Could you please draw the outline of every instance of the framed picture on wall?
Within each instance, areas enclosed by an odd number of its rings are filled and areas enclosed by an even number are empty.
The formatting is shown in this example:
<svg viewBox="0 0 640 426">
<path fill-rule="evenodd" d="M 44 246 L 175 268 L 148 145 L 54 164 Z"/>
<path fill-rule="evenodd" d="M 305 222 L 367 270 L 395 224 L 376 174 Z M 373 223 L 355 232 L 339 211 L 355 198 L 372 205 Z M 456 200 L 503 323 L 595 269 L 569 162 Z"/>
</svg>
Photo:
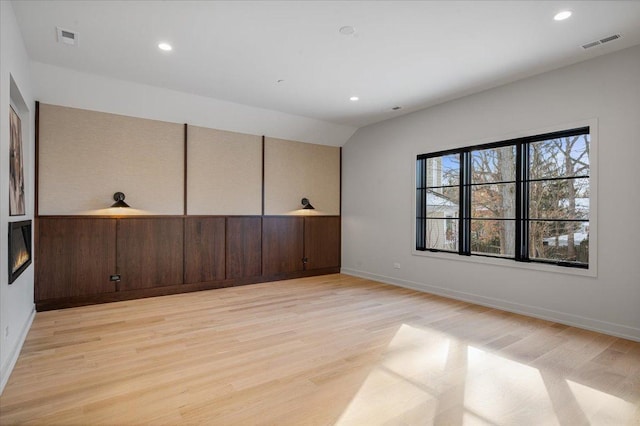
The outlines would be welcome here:
<svg viewBox="0 0 640 426">
<path fill-rule="evenodd" d="M 10 106 L 10 157 L 9 202 L 10 216 L 14 216 L 25 215 L 25 189 L 24 180 L 23 157 L 21 126 L 21 121 L 18 115 L 14 109 Z"/>
</svg>

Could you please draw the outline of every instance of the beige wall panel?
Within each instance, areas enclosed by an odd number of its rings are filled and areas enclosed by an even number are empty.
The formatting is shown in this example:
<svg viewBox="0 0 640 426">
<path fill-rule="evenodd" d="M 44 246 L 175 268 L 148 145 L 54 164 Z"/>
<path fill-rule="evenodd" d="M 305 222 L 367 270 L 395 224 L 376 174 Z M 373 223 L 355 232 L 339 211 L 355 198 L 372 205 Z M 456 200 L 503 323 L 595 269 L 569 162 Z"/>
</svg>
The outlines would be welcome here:
<svg viewBox="0 0 640 426">
<path fill-rule="evenodd" d="M 270 138 L 266 138 L 265 143 L 265 215 L 294 214 L 301 214 L 300 200 L 304 197 L 308 198 L 316 210 L 308 213 L 312 214 L 339 215 L 340 207 L 340 148 Z"/>
<path fill-rule="evenodd" d="M 260 215 L 262 200 L 262 146 L 261 137 L 257 136 L 192 126 L 188 126 L 188 170 L 187 189 L 188 201 L 187 210 L 189 215 Z"/>
<path fill-rule="evenodd" d="M 93 214 L 158 214 L 177 215 L 183 213 L 184 158 L 183 125 L 45 104 L 40 104 L 39 160 L 39 215 Z M 107 209 L 113 203 L 112 196 L 117 190 L 125 193 L 127 202 L 133 209 Z"/>
</svg>

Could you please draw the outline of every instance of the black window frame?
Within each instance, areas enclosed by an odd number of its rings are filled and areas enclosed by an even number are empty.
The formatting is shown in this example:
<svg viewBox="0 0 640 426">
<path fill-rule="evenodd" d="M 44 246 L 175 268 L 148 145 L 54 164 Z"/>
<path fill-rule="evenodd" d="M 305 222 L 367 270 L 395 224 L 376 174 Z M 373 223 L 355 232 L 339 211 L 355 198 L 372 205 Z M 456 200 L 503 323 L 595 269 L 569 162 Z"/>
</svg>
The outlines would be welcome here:
<svg viewBox="0 0 640 426">
<path fill-rule="evenodd" d="M 529 251 L 529 210 L 530 204 L 529 195 L 530 183 L 546 179 L 530 179 L 529 147 L 531 143 L 589 134 L 589 144 L 591 144 L 590 125 L 571 129 L 477 145 L 417 155 L 416 162 L 416 210 L 415 251 L 429 252 L 456 253 L 462 256 L 473 256 L 506 259 L 518 262 L 550 264 L 566 267 L 585 269 L 589 269 L 589 263 L 538 258 L 531 258 Z M 493 255 L 489 253 L 479 253 L 471 251 L 471 238 L 472 204 L 471 193 L 474 185 L 471 181 L 472 155 L 474 151 L 505 147 L 514 145 L 516 149 L 515 180 L 515 256 Z M 460 155 L 459 188 L 458 240 L 459 244 L 457 251 L 426 247 L 426 224 L 427 220 L 426 199 L 429 189 L 427 179 L 427 162 L 429 158 L 441 157 L 448 155 Z M 590 223 L 593 219 L 590 212 L 588 219 L 557 219 L 558 222 L 570 221 Z M 591 170 L 590 174 L 556 179 L 561 180 L 588 178 L 591 187 Z"/>
</svg>

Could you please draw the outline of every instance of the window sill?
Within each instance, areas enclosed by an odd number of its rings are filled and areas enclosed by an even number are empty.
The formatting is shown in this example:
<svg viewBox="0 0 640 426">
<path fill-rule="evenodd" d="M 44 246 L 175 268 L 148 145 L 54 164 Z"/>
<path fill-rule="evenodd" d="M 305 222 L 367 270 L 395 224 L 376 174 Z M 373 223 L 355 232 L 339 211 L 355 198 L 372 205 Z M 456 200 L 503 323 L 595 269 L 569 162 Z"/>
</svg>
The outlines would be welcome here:
<svg viewBox="0 0 640 426">
<path fill-rule="evenodd" d="M 529 270 L 541 272 L 558 273 L 576 276 L 593 277 L 597 277 L 597 271 L 592 261 L 588 269 L 561 266 L 550 264 L 531 262 L 518 262 L 511 259 L 506 259 L 478 256 L 463 256 L 456 253 L 421 251 L 413 249 L 412 256 L 428 257 L 450 261 L 456 261 L 513 268 Z"/>
</svg>

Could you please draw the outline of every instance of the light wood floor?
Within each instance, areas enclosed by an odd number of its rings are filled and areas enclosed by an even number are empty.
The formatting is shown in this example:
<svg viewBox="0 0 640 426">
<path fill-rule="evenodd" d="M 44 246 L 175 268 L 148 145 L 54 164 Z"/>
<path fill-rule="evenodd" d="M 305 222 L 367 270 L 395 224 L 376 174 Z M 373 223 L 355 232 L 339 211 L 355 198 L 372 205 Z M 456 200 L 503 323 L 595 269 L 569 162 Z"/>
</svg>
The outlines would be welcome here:
<svg viewBox="0 0 640 426">
<path fill-rule="evenodd" d="M 491 425 L 615 425 L 640 424 L 640 343 L 342 275 L 333 275 L 38 313 L 15 368 L 0 401 L 0 424 L 120 424 L 311 425 L 447 425 L 468 424 Z"/>
</svg>

